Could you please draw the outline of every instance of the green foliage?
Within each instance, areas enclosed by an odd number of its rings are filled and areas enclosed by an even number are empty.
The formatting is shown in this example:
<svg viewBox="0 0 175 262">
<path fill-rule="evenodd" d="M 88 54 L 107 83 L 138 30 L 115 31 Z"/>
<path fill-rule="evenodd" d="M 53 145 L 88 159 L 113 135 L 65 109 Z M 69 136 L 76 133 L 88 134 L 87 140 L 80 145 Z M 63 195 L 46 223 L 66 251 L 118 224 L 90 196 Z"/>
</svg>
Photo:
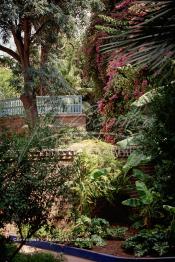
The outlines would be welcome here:
<svg viewBox="0 0 175 262">
<path fill-rule="evenodd" d="M 123 167 L 123 171 L 126 173 L 128 173 L 128 171 L 135 167 L 139 166 L 141 164 L 149 163 L 151 159 L 151 157 L 143 154 L 141 151 L 133 151 L 135 152 L 131 153 L 127 160 L 126 164 Z"/>
<path fill-rule="evenodd" d="M 175 214 L 175 207 L 170 206 L 168 205 L 164 205 L 163 208 L 168 211 L 174 216 Z"/>
<path fill-rule="evenodd" d="M 52 225 L 43 225 L 34 235 L 34 237 L 38 239 L 51 241 L 53 242 L 57 242 L 61 244 L 65 244 L 67 243 L 69 244 L 72 239 L 72 225 L 69 225 L 69 227 L 65 229 L 66 228 L 59 227 L 55 227 Z"/>
<path fill-rule="evenodd" d="M 91 237 L 81 238 L 78 237 L 78 239 L 77 237 L 73 243 L 76 246 L 82 248 L 90 249 L 94 246 L 104 246 L 106 244 L 104 240 L 102 239 L 103 238 L 97 235 L 92 235 Z"/>
<path fill-rule="evenodd" d="M 41 227 L 34 235 L 34 237 L 39 238 L 43 240 L 48 239 L 50 235 L 50 232 L 51 228 L 47 225 L 45 225 Z"/>
<path fill-rule="evenodd" d="M 56 258 L 51 254 L 44 253 L 28 254 L 18 253 L 15 257 L 11 259 L 12 254 L 13 254 L 16 249 L 16 245 L 12 243 L 13 242 L 3 236 L 0 236 L 0 246 L 1 262 L 11 261 L 14 262 L 64 262 L 64 258 L 62 255 L 62 254 Z"/>
<path fill-rule="evenodd" d="M 122 165 L 120 162 L 116 161 L 114 153 L 114 146 L 108 143 L 106 143 L 98 139 L 88 139 L 84 140 L 79 143 L 72 144 L 69 148 L 81 154 L 81 152 L 84 156 L 84 161 L 88 162 L 89 164 L 87 165 L 91 166 L 90 172 L 91 170 L 95 168 L 101 168 L 108 167 L 110 166 L 113 170 L 118 169 L 117 166 L 120 166 L 120 163 L 122 167 Z M 86 161 L 85 159 L 86 157 Z"/>
<path fill-rule="evenodd" d="M 150 105 L 150 111 L 153 116 L 153 121 L 147 127 L 143 135 L 144 135 L 142 145 L 143 143 L 143 147 L 148 156 L 149 152 L 154 158 L 159 158 L 166 160 L 166 159 L 171 160 L 174 156 L 174 152 L 175 150 L 173 145 L 175 129 L 171 119 L 174 119 L 174 113 L 175 87 L 175 83 L 170 83 L 172 84 L 167 85 L 159 90 L 159 91 L 153 98 Z"/>
<path fill-rule="evenodd" d="M 15 86 L 10 85 L 11 77 L 12 77 L 12 73 L 10 69 L 4 67 L 0 67 L 0 99 L 12 98 L 17 96 L 18 94 L 17 90 L 16 90 Z"/>
<path fill-rule="evenodd" d="M 81 76 L 82 72 L 82 66 L 80 57 L 81 55 L 81 41 L 76 40 L 73 38 L 69 40 L 65 39 L 62 39 L 63 44 L 63 48 L 61 54 L 59 54 L 57 59 L 56 61 L 56 65 L 58 69 L 61 73 L 64 78 L 69 84 L 72 88 L 74 93 L 81 89 L 82 84 L 83 80 Z"/>
<path fill-rule="evenodd" d="M 95 25 L 97 26 L 95 28 L 100 31 L 105 32 L 109 34 L 113 34 L 117 32 L 119 30 L 110 27 L 108 26 Z"/>
<path fill-rule="evenodd" d="M 90 219 L 89 217 L 85 216 L 81 216 L 76 222 L 72 232 L 73 234 L 74 241 L 71 242 L 76 246 L 78 246 L 84 248 L 91 248 L 95 245 L 97 246 L 101 246 L 105 245 L 105 243 L 104 239 L 119 239 L 117 240 L 125 239 L 125 235 L 127 228 L 123 227 L 112 227 L 108 224 L 110 223 L 104 219 L 98 218 L 94 218 Z"/>
<path fill-rule="evenodd" d="M 106 234 L 106 230 L 108 226 L 109 228 L 109 222 L 104 219 L 100 218 L 92 218 L 92 219 L 86 216 L 82 216 L 76 220 L 76 223 L 73 229 L 73 235 L 75 236 L 82 237 L 92 235 L 99 235 L 102 237 L 104 237 Z"/>
<path fill-rule="evenodd" d="M 160 87 L 156 89 L 153 89 L 147 92 L 140 97 L 139 98 L 139 99 L 134 102 L 133 102 L 132 106 L 137 107 L 139 107 L 137 108 L 145 106 L 151 103 L 154 98 L 154 97 L 157 93 L 159 89 L 160 91 Z"/>
<path fill-rule="evenodd" d="M 117 145 L 118 145 L 123 148 L 124 146 L 124 148 L 131 145 L 140 145 L 140 134 L 141 130 L 145 128 L 145 126 L 147 126 L 151 119 L 150 115 L 148 116 L 147 112 L 144 112 L 147 110 L 142 110 L 142 108 L 138 108 L 133 106 L 131 106 L 129 110 L 124 114 L 119 115 L 117 120 L 118 123 L 116 127 L 117 129 L 117 141 L 118 139 Z"/>
<path fill-rule="evenodd" d="M 149 107 L 150 111 L 153 116 L 153 120 L 149 124 L 142 132 L 142 141 L 141 139 L 143 153 L 151 156 L 154 161 L 156 167 L 155 172 L 153 186 L 155 191 L 159 192 L 161 195 L 162 203 L 161 207 L 164 205 L 168 205 L 175 206 L 175 195 L 173 190 L 175 183 L 175 179 L 174 175 L 175 169 L 174 161 L 175 153 L 175 147 L 174 143 L 175 139 L 175 127 L 173 123 L 173 120 L 175 116 L 175 87 L 174 83 L 172 83 L 160 89 L 159 88 L 159 93 L 155 95 Z"/>
<path fill-rule="evenodd" d="M 51 56 L 60 45 L 59 39 L 66 35 L 69 38 L 83 32 L 84 23 L 87 24 L 87 12 L 103 9 L 104 5 L 100 0 L 80 1 L 56 1 L 52 0 L 32 1 L 21 0 L 21 1 L 2 0 L 0 4 L 1 13 L 0 14 L 0 37 L 2 41 L 0 45 L 0 50 L 11 56 L 15 61 L 17 65 L 14 71 L 15 75 L 14 79 L 19 88 L 23 99 L 22 100 L 28 120 L 31 128 L 35 127 L 37 115 L 36 94 L 52 94 L 51 91 L 56 90 L 58 94 L 58 87 L 61 87 L 63 93 L 67 88 L 67 94 L 70 90 L 69 85 L 60 72 L 57 65 L 55 65 L 55 57 Z M 69 71 L 69 64 L 68 69 L 66 68 L 67 79 L 71 82 L 77 78 L 77 74 L 72 65 L 73 73 Z M 12 42 L 15 48 L 7 48 L 6 45 Z M 78 82 L 80 79 L 78 75 Z"/>
<path fill-rule="evenodd" d="M 65 261 L 63 256 L 61 254 L 60 257 L 55 258 L 52 254 L 42 253 L 37 253 L 35 254 L 29 255 L 23 254 L 19 254 L 11 261 L 14 262 L 63 262 Z"/>
<path fill-rule="evenodd" d="M 110 201 L 112 201 L 114 194 L 118 193 L 123 190 L 124 186 L 126 186 L 127 182 L 121 173 L 119 168 L 120 164 L 116 161 L 107 157 L 106 159 L 102 159 L 103 162 L 101 162 L 101 156 L 95 155 L 96 154 L 90 156 L 86 154 L 81 154 L 76 158 L 72 167 L 61 168 L 60 173 L 65 176 L 65 173 L 67 173 L 66 177 L 69 176 L 69 181 L 66 181 L 65 186 L 65 192 L 69 192 L 69 198 L 75 212 L 80 212 L 80 214 L 88 214 L 98 198 L 104 197 Z"/>
<path fill-rule="evenodd" d="M 85 248 L 89 249 L 92 248 L 93 244 L 94 244 L 92 240 L 90 240 L 92 239 L 88 237 L 84 238 L 80 238 L 78 236 L 74 243 L 75 245 L 76 246 L 81 248 Z"/>
<path fill-rule="evenodd" d="M 153 193 L 149 190 L 145 184 L 145 183 L 138 181 L 136 181 L 136 189 L 138 193 L 140 198 L 134 198 L 123 201 L 123 204 L 133 207 L 136 207 L 144 205 L 148 205 L 152 204 L 153 200 Z"/>
<path fill-rule="evenodd" d="M 159 193 L 155 192 L 153 188 L 149 188 L 143 181 L 147 181 L 149 179 L 145 179 L 145 175 L 140 171 L 140 172 L 136 170 L 135 173 L 135 177 L 140 180 L 135 182 L 136 188 L 135 188 L 137 195 L 138 196 L 123 201 L 122 204 L 133 208 L 137 208 L 139 215 L 138 215 L 143 221 L 143 225 L 147 227 L 150 227 L 152 218 L 158 217 L 162 214 L 158 211 L 159 207 L 160 195 Z"/>
<path fill-rule="evenodd" d="M 62 185 L 61 178 L 58 173 L 57 162 L 56 158 L 39 159 L 41 160 L 37 162 L 37 158 L 33 153 L 42 151 L 44 147 L 44 143 L 40 140 L 41 136 L 37 132 L 37 136 L 34 132 L 30 138 L 26 137 L 15 136 L 10 138 L 5 135 L 1 136 L 0 153 L 0 159 L 1 163 L 0 168 L 1 175 L 0 180 L 0 209 L 1 207 L 0 219 L 2 228 L 6 223 L 14 223 L 17 228 L 21 238 L 24 240 L 31 237 L 43 224 L 47 224 L 48 219 L 55 197 L 59 195 L 59 186 Z M 39 132 L 39 129 L 36 130 Z"/>
<path fill-rule="evenodd" d="M 129 64 L 127 64 L 127 65 L 119 67 L 117 67 L 118 73 L 115 74 L 113 78 L 111 83 L 111 87 L 119 93 L 122 92 L 129 95 L 131 93 L 135 94 L 134 93 L 135 87 L 135 80 L 141 78 L 140 72 L 138 68 L 133 66 Z M 131 96 L 128 102 L 130 103 L 132 99 L 132 97 Z"/>
<path fill-rule="evenodd" d="M 72 230 L 72 225 L 70 225 L 69 228 L 63 229 L 58 227 L 51 229 L 50 233 L 51 237 L 51 240 L 54 241 L 64 244 L 68 243 L 68 245 L 71 241 L 73 236 L 71 235 L 73 235 Z"/>
<path fill-rule="evenodd" d="M 5 261 L 7 258 L 11 249 L 10 250 L 11 244 L 11 243 L 10 239 L 5 238 L 4 236 L 0 234 L 0 247 L 1 261 L 4 262 L 5 262 Z"/>
<path fill-rule="evenodd" d="M 74 241 L 71 242 L 76 246 L 82 247 L 85 248 L 91 248 L 95 245 L 97 246 L 101 246 L 105 245 L 105 243 L 104 239 L 114 239 L 121 240 L 125 239 L 125 234 L 128 228 L 124 227 L 112 227 L 108 224 L 110 223 L 104 219 L 100 218 L 92 218 L 92 219 L 86 216 L 81 216 L 76 222 L 72 232 L 73 234 Z"/>
<path fill-rule="evenodd" d="M 155 228 L 142 230 L 136 235 L 126 240 L 123 245 L 124 249 L 125 249 L 130 252 L 134 252 L 135 257 L 136 256 L 144 256 L 148 255 L 157 256 L 163 256 L 167 255 L 170 251 L 172 247 L 172 243 L 170 244 L 168 233 L 166 228 L 156 227 Z"/>
<path fill-rule="evenodd" d="M 124 25 L 124 22 L 122 21 L 117 20 L 113 18 L 110 16 L 108 16 L 100 14 L 99 16 L 103 21 L 108 23 L 109 24 L 110 24 L 115 27 L 115 26 L 119 26 Z"/>
<path fill-rule="evenodd" d="M 104 219 L 98 218 L 92 218 L 92 219 L 86 216 L 80 216 L 73 224 L 71 223 L 68 228 L 55 227 L 49 226 L 51 227 L 44 226 L 39 230 L 35 233 L 35 237 L 45 240 L 45 239 L 64 244 L 70 244 L 84 248 L 91 248 L 95 245 L 101 246 L 105 244 L 104 238 L 108 236 L 110 237 L 110 235 L 114 231 L 110 231 L 110 227 L 109 222 Z M 108 231 L 109 228 L 109 233 Z"/>
<path fill-rule="evenodd" d="M 107 228 L 107 234 L 109 239 L 122 240 L 124 240 L 126 237 L 126 232 L 128 228 L 126 227 L 109 227 L 111 228 Z"/>
</svg>

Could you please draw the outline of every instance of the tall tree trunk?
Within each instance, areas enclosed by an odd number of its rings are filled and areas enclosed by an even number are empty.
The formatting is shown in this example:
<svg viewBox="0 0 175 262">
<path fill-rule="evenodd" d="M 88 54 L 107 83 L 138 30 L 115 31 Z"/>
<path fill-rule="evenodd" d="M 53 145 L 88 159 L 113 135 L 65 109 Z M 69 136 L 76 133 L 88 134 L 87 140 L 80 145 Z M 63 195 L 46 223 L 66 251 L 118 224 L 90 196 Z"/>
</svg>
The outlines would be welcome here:
<svg viewBox="0 0 175 262">
<path fill-rule="evenodd" d="M 48 58 L 49 48 L 47 45 L 43 45 L 41 46 L 40 61 L 40 66 L 41 70 L 45 68 L 43 67 L 45 67 L 47 62 L 48 62 Z M 40 79 L 39 94 L 41 96 L 47 95 L 48 94 L 48 90 L 46 82 L 43 76 L 41 74 Z"/>
<path fill-rule="evenodd" d="M 27 93 L 29 94 L 23 93 L 20 97 L 21 100 L 23 104 L 25 110 L 26 116 L 27 121 L 30 129 L 33 129 L 35 126 L 37 122 L 38 115 L 36 99 L 36 95 L 31 93 L 32 94 Z"/>
<path fill-rule="evenodd" d="M 30 19 L 27 17 L 23 18 L 21 18 L 20 23 L 21 27 L 20 27 L 16 29 L 14 25 L 11 30 L 17 50 L 17 53 L 19 57 L 19 63 L 20 63 L 24 79 L 24 90 L 23 94 L 21 94 L 20 98 L 23 104 L 25 110 L 26 116 L 27 121 L 30 129 L 34 128 L 37 122 L 38 115 L 36 99 L 36 94 L 35 90 L 33 86 L 33 78 L 29 70 L 30 68 L 30 52 L 31 36 L 31 32 L 32 28 Z M 24 33 L 23 38 L 22 36 L 22 29 Z"/>
<path fill-rule="evenodd" d="M 37 122 L 38 115 L 37 104 L 36 98 L 36 94 L 34 90 L 30 85 L 30 83 L 32 80 L 30 74 L 25 71 L 24 76 L 24 90 L 23 94 L 21 94 L 20 98 L 23 104 L 25 110 L 26 116 L 27 121 L 30 129 L 33 129 L 35 126 Z"/>
</svg>

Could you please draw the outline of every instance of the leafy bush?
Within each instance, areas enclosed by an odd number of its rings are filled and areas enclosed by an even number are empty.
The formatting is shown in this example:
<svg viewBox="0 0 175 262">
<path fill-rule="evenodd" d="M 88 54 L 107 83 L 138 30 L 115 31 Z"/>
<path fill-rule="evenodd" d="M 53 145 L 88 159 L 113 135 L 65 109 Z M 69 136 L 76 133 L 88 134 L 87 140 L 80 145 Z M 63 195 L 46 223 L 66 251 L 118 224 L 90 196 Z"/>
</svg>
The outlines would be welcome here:
<svg viewBox="0 0 175 262">
<path fill-rule="evenodd" d="M 1 154 L 1 163 L 0 172 L 1 170 L 0 189 L 1 196 L 0 203 L 1 208 L 3 211 L 0 215 L 0 220 L 5 223 L 10 222 L 14 222 L 18 228 L 20 234 L 22 231 L 23 225 L 29 225 L 29 235 L 31 236 L 40 226 L 46 222 L 54 200 L 54 195 L 58 195 L 59 177 L 55 165 L 56 159 L 52 159 L 52 162 L 49 157 L 46 159 L 40 159 L 40 161 L 35 161 L 35 155 L 32 154 L 30 142 L 26 138 L 16 137 L 13 138 L 3 137 L 0 144 Z M 53 170 L 55 171 L 53 177 Z"/>
<path fill-rule="evenodd" d="M 0 196 L 1 194 L 0 205 L 1 210 L 0 215 L 0 226 L 2 227 L 7 223 L 14 223 L 22 240 L 23 240 L 21 244 L 14 253 L 14 257 L 24 243 L 26 239 L 31 237 L 42 225 L 47 223 L 55 198 L 60 195 L 59 189 L 62 184 L 61 179 L 58 172 L 57 161 L 56 157 L 53 156 L 45 158 L 40 157 L 43 153 L 47 143 L 43 142 L 44 134 L 43 129 L 38 128 L 32 133 L 30 137 L 24 137 L 16 135 L 10 137 L 6 135 L 1 135 L 0 140 Z M 47 129 L 46 132 L 48 134 Z M 49 143 L 51 145 L 50 140 Z"/>
<path fill-rule="evenodd" d="M 97 235 L 92 235 L 91 237 L 81 238 L 78 237 L 78 239 L 77 237 L 73 243 L 76 246 L 82 248 L 91 249 L 94 245 L 97 246 L 104 246 L 106 244 L 102 237 L 101 237 Z"/>
<path fill-rule="evenodd" d="M 91 219 L 91 218 L 85 216 L 81 216 L 76 222 L 72 232 L 73 234 L 73 239 L 72 243 L 76 246 L 83 248 L 91 248 L 95 245 L 99 246 L 103 246 L 105 245 L 105 241 L 102 239 L 106 236 L 107 232 L 106 231 L 109 226 L 108 220 L 107 222 L 106 220 L 99 218 L 95 218 Z"/>
<path fill-rule="evenodd" d="M 34 235 L 34 237 L 44 240 L 52 238 L 51 237 L 51 227 L 49 225 L 45 225 L 41 227 Z"/>
<path fill-rule="evenodd" d="M 172 250 L 172 246 L 170 243 L 169 235 L 167 230 L 166 228 L 162 228 L 158 226 L 152 229 L 146 229 L 142 230 L 136 235 L 126 240 L 123 245 L 123 248 L 130 252 L 133 252 L 135 256 L 146 256 L 144 255 L 161 256 L 166 255 Z"/>
<path fill-rule="evenodd" d="M 126 190 L 128 179 L 122 175 L 120 168 L 121 164 L 113 159 L 111 159 L 111 163 L 109 160 L 101 162 L 101 156 L 90 154 L 92 155 L 88 155 L 83 153 L 78 156 L 75 160 L 73 166 L 64 167 L 60 169 L 60 173 L 65 179 L 64 187 L 63 192 L 66 198 L 69 198 L 69 202 L 73 207 L 73 213 L 77 213 L 77 215 L 83 215 L 81 214 L 89 215 L 92 207 L 94 207 L 97 199 L 103 197 L 110 201 L 114 201 L 114 195 L 115 195 L 123 190 Z M 66 193 L 69 192 L 69 194 Z"/>
<path fill-rule="evenodd" d="M 105 243 L 104 239 L 124 239 L 127 228 L 123 227 L 111 227 L 109 223 L 109 222 L 104 219 L 100 218 L 90 218 L 85 216 L 81 216 L 76 222 L 72 232 L 73 234 L 73 239 L 75 239 L 71 242 L 76 246 L 78 246 L 84 248 L 91 248 L 95 245 L 97 246 L 101 246 L 105 245 Z"/>
<path fill-rule="evenodd" d="M 136 181 L 136 187 L 137 197 L 131 198 L 124 201 L 122 203 L 127 206 L 135 208 L 139 211 L 139 213 L 138 217 L 140 217 L 143 221 L 143 225 L 147 227 L 150 227 L 151 223 L 151 219 L 156 216 L 156 206 L 158 202 L 158 199 L 160 199 L 160 195 L 158 193 L 154 192 L 152 188 L 148 188 L 144 182 L 140 181 Z"/>
<path fill-rule="evenodd" d="M 70 225 L 70 227 L 65 229 L 59 228 L 55 228 L 51 230 L 51 239 L 52 241 L 56 241 L 60 243 L 67 244 L 65 243 L 70 243 L 70 242 L 72 238 L 72 228 Z"/>
<path fill-rule="evenodd" d="M 74 245 L 80 248 L 85 248 L 90 249 L 92 248 L 94 243 L 93 243 L 92 239 L 88 237 L 84 238 L 81 238 L 77 237 L 73 243 Z"/>
<path fill-rule="evenodd" d="M 100 218 L 92 218 L 92 219 L 88 217 L 83 215 L 78 219 L 77 220 L 73 229 L 73 235 L 76 236 L 81 236 L 92 235 L 94 234 L 99 235 L 103 237 L 106 236 L 106 230 L 108 226 L 109 228 L 109 222 L 104 219 Z"/>
<path fill-rule="evenodd" d="M 174 194 L 175 178 L 174 174 L 175 172 L 175 165 L 174 161 L 175 157 L 175 127 L 174 123 L 175 113 L 175 83 L 173 82 L 160 89 L 153 98 L 149 107 L 150 113 L 152 116 L 152 120 L 142 133 L 142 138 L 141 143 L 144 154 L 151 156 L 154 161 L 156 168 L 154 178 L 154 185 L 155 191 L 158 191 L 165 202 L 161 205 L 166 204 L 174 206 L 175 204 L 175 192 Z"/>
<path fill-rule="evenodd" d="M 126 227 L 109 227 L 111 228 L 107 228 L 107 235 L 109 239 L 122 240 L 124 240 L 126 237 L 126 232 L 128 228 Z"/>
</svg>

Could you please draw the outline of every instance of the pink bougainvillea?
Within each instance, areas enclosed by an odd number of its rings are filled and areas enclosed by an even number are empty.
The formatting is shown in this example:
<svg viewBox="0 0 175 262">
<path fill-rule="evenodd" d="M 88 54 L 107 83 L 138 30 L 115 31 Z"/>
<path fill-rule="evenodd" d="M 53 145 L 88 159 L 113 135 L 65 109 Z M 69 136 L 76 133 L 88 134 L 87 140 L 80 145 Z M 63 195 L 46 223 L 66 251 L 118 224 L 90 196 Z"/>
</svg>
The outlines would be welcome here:
<svg viewBox="0 0 175 262">
<path fill-rule="evenodd" d="M 127 7 L 129 7 L 127 6 L 133 2 L 135 1 L 133 0 L 123 0 L 125 1 L 120 2 L 122 3 L 116 4 L 115 9 L 118 10 L 119 10 L 123 8 Z"/>
<path fill-rule="evenodd" d="M 125 50 L 122 48 L 115 50 L 111 53 L 105 52 L 101 52 L 101 46 L 108 43 L 108 38 L 109 32 L 95 31 L 95 34 L 90 36 L 88 43 L 88 47 L 86 51 L 87 57 L 93 57 L 89 61 L 90 71 L 94 71 L 99 83 L 103 87 L 101 91 L 101 98 L 98 102 L 98 111 L 103 120 L 101 131 L 106 142 L 116 143 L 116 134 L 119 132 L 123 132 L 123 127 L 118 127 L 118 122 L 116 119 L 125 114 L 129 108 L 130 104 L 136 99 L 146 92 L 149 84 L 144 70 L 133 70 L 129 67 L 123 70 L 127 66 L 129 53 L 126 56 Z M 134 25 L 144 20 L 144 16 L 146 12 L 144 5 L 135 0 L 124 0 L 119 2 L 116 0 L 113 1 L 113 9 L 106 15 L 116 20 L 115 26 L 112 28 L 118 31 L 119 34 L 125 32 L 131 24 Z M 98 17 L 95 24 L 105 26 L 105 22 L 109 27 L 109 23 L 102 20 Z"/>
<path fill-rule="evenodd" d="M 98 108 L 99 112 L 103 117 L 104 121 L 103 121 L 101 130 L 104 137 L 105 141 L 114 144 L 116 141 L 116 129 L 117 123 L 116 118 L 120 115 L 125 114 L 128 109 L 131 102 L 140 97 L 146 90 L 148 86 L 148 80 L 147 80 L 144 72 L 137 70 L 133 71 L 132 76 L 123 75 L 126 73 L 121 72 L 121 69 L 127 65 L 128 57 L 129 54 L 125 54 L 124 50 L 121 49 L 117 52 L 121 54 L 118 57 L 116 51 L 112 54 L 106 70 L 106 75 L 104 78 L 104 84 L 103 92 L 104 90 L 103 98 L 98 103 Z M 145 13 L 142 5 L 140 9 L 133 6 L 134 0 L 125 0 L 118 4 L 116 4 L 112 17 L 121 22 L 123 21 L 126 28 L 131 23 L 136 23 L 142 19 Z M 103 58 L 100 53 L 98 47 L 97 50 L 98 52 L 96 61 L 98 69 L 100 70 L 101 64 L 103 62 Z M 130 68 L 124 70 L 129 72 Z M 120 132 L 124 129 L 120 128 Z M 128 78 L 128 86 L 127 83 L 127 76 Z M 128 25 L 127 25 L 126 21 L 128 21 Z"/>
</svg>

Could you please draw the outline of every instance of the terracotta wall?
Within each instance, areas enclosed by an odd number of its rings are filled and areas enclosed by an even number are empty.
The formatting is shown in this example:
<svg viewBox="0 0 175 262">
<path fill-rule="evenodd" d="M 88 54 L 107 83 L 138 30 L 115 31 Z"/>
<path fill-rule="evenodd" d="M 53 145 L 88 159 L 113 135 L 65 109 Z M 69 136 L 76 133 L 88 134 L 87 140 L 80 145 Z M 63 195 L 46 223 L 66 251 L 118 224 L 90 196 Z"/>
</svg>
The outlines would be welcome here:
<svg viewBox="0 0 175 262">
<path fill-rule="evenodd" d="M 61 115 L 55 116 L 55 121 L 54 125 L 59 127 L 61 125 L 66 126 L 79 128 L 86 129 L 86 116 L 85 114 L 75 115 L 71 114 L 73 115 Z"/>
<path fill-rule="evenodd" d="M 70 115 L 59 115 L 54 117 L 54 121 L 55 120 L 51 126 L 52 127 L 55 129 L 65 126 L 69 127 L 73 127 L 85 130 L 86 128 L 86 117 L 84 114 L 76 115 L 72 115 L 74 114 Z M 4 131 L 5 130 L 8 132 L 20 133 L 24 133 L 26 132 L 28 128 L 25 118 L 20 116 L 9 116 L 7 117 L 1 117 L 0 120 L 0 132 Z"/>
</svg>

